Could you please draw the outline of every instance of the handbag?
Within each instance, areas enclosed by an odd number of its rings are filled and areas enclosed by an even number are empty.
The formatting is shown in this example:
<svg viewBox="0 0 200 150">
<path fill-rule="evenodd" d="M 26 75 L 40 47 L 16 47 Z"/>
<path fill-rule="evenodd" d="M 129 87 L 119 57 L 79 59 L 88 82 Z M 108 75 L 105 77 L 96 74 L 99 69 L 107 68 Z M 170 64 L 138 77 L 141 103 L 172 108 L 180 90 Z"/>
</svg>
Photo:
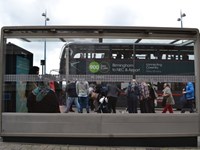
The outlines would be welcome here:
<svg viewBox="0 0 200 150">
<path fill-rule="evenodd" d="M 94 92 L 91 93 L 91 97 L 93 100 L 97 99 L 97 98 L 99 94 Z"/>
</svg>

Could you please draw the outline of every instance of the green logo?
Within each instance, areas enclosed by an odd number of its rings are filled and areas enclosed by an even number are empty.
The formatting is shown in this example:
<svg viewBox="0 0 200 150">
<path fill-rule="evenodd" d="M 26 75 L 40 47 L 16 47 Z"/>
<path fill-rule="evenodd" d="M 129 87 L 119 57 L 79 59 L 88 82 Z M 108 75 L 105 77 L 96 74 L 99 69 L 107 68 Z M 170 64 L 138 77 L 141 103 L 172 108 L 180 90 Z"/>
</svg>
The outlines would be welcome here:
<svg viewBox="0 0 200 150">
<path fill-rule="evenodd" d="M 97 73 L 99 71 L 100 67 L 99 63 L 94 61 L 90 63 L 89 66 L 89 71 L 93 73 Z"/>
</svg>

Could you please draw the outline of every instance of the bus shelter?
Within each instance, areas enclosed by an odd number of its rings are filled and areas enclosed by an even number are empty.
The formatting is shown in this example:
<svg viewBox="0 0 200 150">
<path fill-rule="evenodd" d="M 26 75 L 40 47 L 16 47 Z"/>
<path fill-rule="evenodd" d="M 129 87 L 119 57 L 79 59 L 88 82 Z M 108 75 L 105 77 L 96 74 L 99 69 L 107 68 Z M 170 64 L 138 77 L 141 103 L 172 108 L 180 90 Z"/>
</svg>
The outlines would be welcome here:
<svg viewBox="0 0 200 150">
<path fill-rule="evenodd" d="M 0 62 L 3 65 L 0 69 L 0 96 L 1 100 L 0 115 L 0 134 L 4 141 L 20 141 L 53 142 L 70 144 L 111 145 L 159 146 L 197 146 L 197 139 L 200 133 L 199 113 L 200 83 L 199 77 L 200 73 L 199 68 L 200 48 L 199 33 L 198 29 L 190 28 L 148 27 L 116 26 L 6 26 L 1 29 Z M 65 86 L 68 81 L 84 79 L 91 83 L 96 81 L 107 82 L 115 82 L 119 83 L 121 89 L 125 88 L 132 79 L 154 83 L 159 87 L 160 83 L 171 83 L 174 90 L 183 83 L 192 82 L 195 84 L 195 113 L 181 113 L 177 111 L 173 113 L 144 113 L 130 114 L 120 110 L 120 113 L 80 113 L 29 113 L 27 109 L 27 100 L 24 95 L 27 82 L 36 80 L 34 75 L 28 73 L 30 69 L 36 62 L 40 65 L 42 72 L 37 80 L 41 80 L 43 76 L 47 74 L 48 68 L 50 73 L 58 70 L 57 74 L 50 75 L 50 80 L 54 80 L 58 82 L 61 87 Z M 51 68 L 50 62 L 59 63 L 58 68 Z M 79 66 L 75 66 L 78 61 L 81 62 Z M 55 57 L 58 52 L 60 54 L 59 58 Z M 119 53 L 121 56 L 117 57 Z"/>
</svg>

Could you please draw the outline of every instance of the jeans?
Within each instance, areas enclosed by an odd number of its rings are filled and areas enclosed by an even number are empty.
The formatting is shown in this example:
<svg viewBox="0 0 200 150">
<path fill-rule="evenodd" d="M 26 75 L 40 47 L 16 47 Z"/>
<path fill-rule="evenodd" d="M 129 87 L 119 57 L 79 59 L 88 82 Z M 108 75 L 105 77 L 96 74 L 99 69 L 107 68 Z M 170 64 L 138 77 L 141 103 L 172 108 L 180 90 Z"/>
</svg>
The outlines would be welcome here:
<svg viewBox="0 0 200 150">
<path fill-rule="evenodd" d="M 83 108 L 86 108 L 87 113 L 89 113 L 89 98 L 87 97 L 77 97 L 79 98 L 80 108 L 80 113 L 83 113 Z"/>
<path fill-rule="evenodd" d="M 70 108 L 73 103 L 73 101 L 76 106 L 78 112 L 80 113 L 80 105 L 78 101 L 78 97 L 69 97 L 66 99 L 66 103 L 67 109 L 66 107 L 65 113 L 68 113 L 70 109 Z"/>
<path fill-rule="evenodd" d="M 194 113 L 194 100 L 186 100 L 186 101 L 183 106 L 181 112 L 182 113 L 184 113 L 187 109 L 187 107 L 190 111 L 190 113 Z"/>
</svg>

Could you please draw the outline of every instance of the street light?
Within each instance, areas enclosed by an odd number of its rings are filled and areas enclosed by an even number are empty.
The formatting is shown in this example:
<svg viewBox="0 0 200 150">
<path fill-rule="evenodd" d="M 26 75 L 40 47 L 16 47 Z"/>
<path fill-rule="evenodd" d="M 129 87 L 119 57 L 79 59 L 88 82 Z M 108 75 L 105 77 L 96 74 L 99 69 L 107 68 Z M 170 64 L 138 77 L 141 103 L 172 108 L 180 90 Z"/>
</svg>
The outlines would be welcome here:
<svg viewBox="0 0 200 150">
<path fill-rule="evenodd" d="M 44 60 L 43 67 L 44 65 L 44 70 L 43 74 L 46 74 L 46 38 L 44 41 Z M 44 13 L 42 13 L 43 18 L 44 16 L 45 22 L 45 26 L 47 26 L 47 21 L 51 20 L 47 17 L 47 13 L 46 9 Z"/>
<path fill-rule="evenodd" d="M 183 28 L 183 17 L 187 16 L 186 15 L 185 13 L 182 13 L 181 9 L 180 12 L 180 18 L 179 18 L 176 20 L 181 22 L 181 28 Z"/>
</svg>

